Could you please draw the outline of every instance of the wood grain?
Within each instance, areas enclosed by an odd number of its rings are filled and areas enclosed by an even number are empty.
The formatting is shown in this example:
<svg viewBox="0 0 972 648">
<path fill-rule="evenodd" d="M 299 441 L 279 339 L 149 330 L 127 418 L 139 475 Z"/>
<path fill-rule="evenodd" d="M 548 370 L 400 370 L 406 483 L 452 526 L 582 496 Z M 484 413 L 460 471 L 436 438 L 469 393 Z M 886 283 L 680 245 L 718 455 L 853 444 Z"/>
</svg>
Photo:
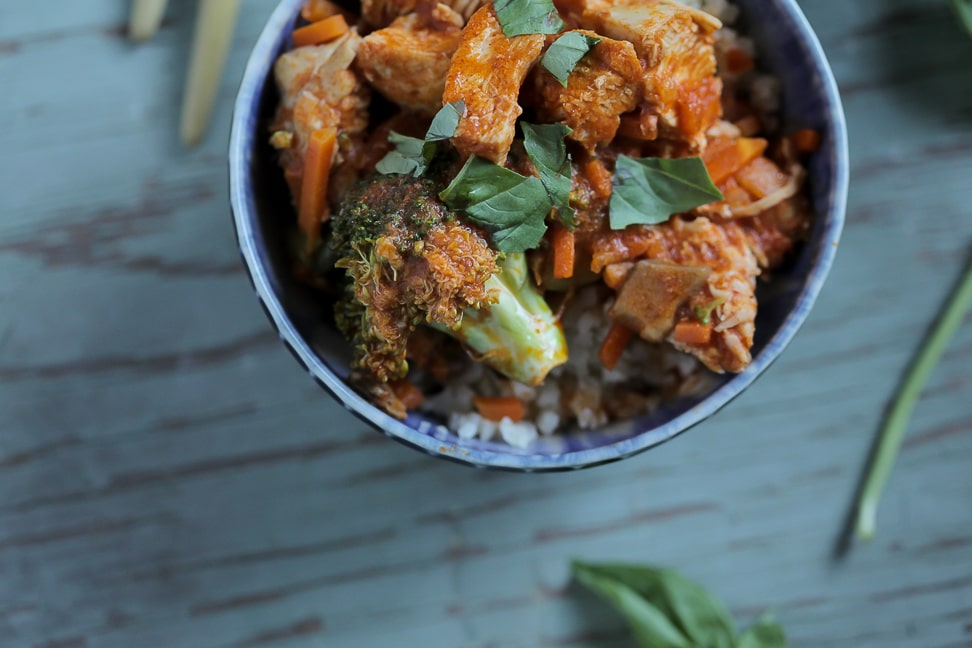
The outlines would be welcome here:
<svg viewBox="0 0 972 648">
<path fill-rule="evenodd" d="M 269 329 L 242 271 L 228 219 L 225 154 L 231 102 L 245 59 L 273 3 L 245 1 L 210 133 L 198 150 L 183 150 L 174 137 L 194 3 L 174 1 L 156 40 L 136 48 L 122 37 L 128 4 L 116 0 L 60 1 L 39 14 L 31 3 L 0 3 L 0 183 L 0 610 L 0 645 L 29 648 L 297 646 L 616 647 L 630 645 L 619 618 L 568 582 L 569 558 L 645 561 L 675 566 L 722 596 L 744 624 L 773 608 L 797 647 L 893 646 L 939 648 L 972 643 L 972 326 L 964 325 L 921 399 L 881 509 L 877 540 L 835 563 L 831 550 L 880 415 L 919 338 L 963 264 L 972 242 L 968 179 L 972 174 L 972 46 L 942 0 L 808 1 L 804 6 L 833 63 L 848 113 L 853 171 L 847 229 L 830 279 L 802 333 L 765 377 L 717 416 L 669 445 L 619 464 L 563 475 L 487 474 L 428 459 L 367 430 L 309 381 Z"/>
</svg>

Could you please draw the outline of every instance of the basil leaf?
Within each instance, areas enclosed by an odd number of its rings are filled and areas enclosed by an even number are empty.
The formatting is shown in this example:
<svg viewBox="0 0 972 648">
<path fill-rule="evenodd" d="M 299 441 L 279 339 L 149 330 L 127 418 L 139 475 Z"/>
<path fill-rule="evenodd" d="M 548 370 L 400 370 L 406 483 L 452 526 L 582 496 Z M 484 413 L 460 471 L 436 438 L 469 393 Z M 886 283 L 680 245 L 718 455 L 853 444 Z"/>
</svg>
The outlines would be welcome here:
<svg viewBox="0 0 972 648">
<path fill-rule="evenodd" d="M 393 131 L 389 133 L 388 141 L 395 145 L 395 149 L 386 154 L 376 165 L 376 170 L 380 173 L 387 175 L 392 174 L 410 174 L 417 178 L 423 173 L 434 156 L 436 151 L 435 143 L 403 135 Z"/>
<path fill-rule="evenodd" d="M 460 100 L 445 105 L 437 112 L 427 132 L 424 140 L 402 135 L 393 131 L 389 134 L 388 141 L 395 145 L 395 149 L 386 154 L 376 165 L 376 170 L 383 174 L 410 174 L 416 177 L 422 175 L 436 154 L 435 142 L 451 138 L 457 129 L 459 121 L 465 109 L 465 102 Z"/>
<path fill-rule="evenodd" d="M 463 210 L 474 223 L 491 231 L 494 243 L 501 252 L 520 252 L 537 247 L 546 230 L 545 219 L 552 205 L 542 182 L 537 178 L 529 178 L 480 158 L 473 156 L 466 163 L 454 179 L 438 196 L 450 207 Z"/>
<path fill-rule="evenodd" d="M 556 34 L 566 25 L 559 15 L 551 0 L 495 0 L 493 6 L 504 35 L 509 38 L 521 35 L 536 34 Z"/>
<path fill-rule="evenodd" d="M 520 122 L 524 135 L 524 148 L 539 173 L 541 181 L 551 201 L 558 211 L 562 223 L 571 230 L 574 226 L 574 212 L 569 203 L 569 196 L 571 188 L 571 168 L 564 139 L 572 130 L 564 124 L 554 124 L 534 125 L 524 122 Z"/>
<path fill-rule="evenodd" d="M 624 583 L 604 573 L 595 566 L 576 562 L 573 565 L 573 573 L 576 580 L 614 605 L 617 610 L 625 617 L 639 645 L 644 648 L 694 648 L 694 644 L 667 618 L 664 612 L 641 596 L 633 589 Z"/>
<path fill-rule="evenodd" d="M 735 648 L 786 648 L 787 642 L 783 628 L 776 622 L 771 614 L 767 613 L 762 616 L 754 625 L 748 628 L 739 638 Z"/>
<path fill-rule="evenodd" d="M 699 585 L 685 578 L 672 570 L 620 564 L 605 564 L 599 565 L 581 564 L 584 569 L 602 578 L 616 582 L 629 588 L 663 613 L 694 646 L 704 646 L 708 648 L 733 648 L 735 634 L 732 620 L 722 604 Z"/>
<path fill-rule="evenodd" d="M 546 51 L 541 59 L 540 64 L 552 74 L 560 83 L 563 87 L 567 87 L 569 76 L 579 61 L 588 53 L 590 49 L 603 39 L 592 37 L 572 30 L 558 38 Z"/>
<path fill-rule="evenodd" d="M 519 184 L 525 179 L 522 175 L 481 158 L 472 155 L 467 161 L 452 181 L 438 196 L 450 207 L 458 209 L 464 209 L 469 206 L 483 201 L 499 193 L 506 191 Z"/>
<path fill-rule="evenodd" d="M 545 189 L 539 179 L 531 177 L 507 191 L 498 194 L 482 202 L 466 208 L 465 212 L 474 223 L 492 230 L 493 240 L 499 251 L 507 253 L 523 252 L 537 247 L 545 234 L 547 227 L 545 220 L 550 208 Z"/>
<path fill-rule="evenodd" d="M 436 141 L 445 140 L 453 137 L 458 126 L 459 122 L 465 111 L 465 103 L 462 99 L 458 101 L 447 103 L 439 110 L 433 119 L 429 128 L 425 136 L 425 141 Z"/>
<path fill-rule="evenodd" d="M 664 158 L 634 158 L 621 154 L 617 159 L 613 180 L 613 190 L 610 202 L 610 224 L 612 229 L 622 229 L 632 224 L 654 224 L 667 221 L 671 215 L 684 212 L 699 206 L 723 199 L 722 193 L 714 186 L 702 161 L 699 157 L 670 159 Z"/>
</svg>

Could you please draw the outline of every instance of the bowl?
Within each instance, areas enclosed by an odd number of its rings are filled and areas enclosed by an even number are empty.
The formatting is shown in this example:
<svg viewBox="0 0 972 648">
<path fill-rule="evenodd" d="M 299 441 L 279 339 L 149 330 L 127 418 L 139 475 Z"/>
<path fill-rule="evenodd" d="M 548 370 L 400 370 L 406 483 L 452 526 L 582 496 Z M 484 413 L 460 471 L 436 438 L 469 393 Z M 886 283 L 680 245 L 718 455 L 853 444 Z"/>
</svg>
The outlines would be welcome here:
<svg viewBox="0 0 972 648">
<path fill-rule="evenodd" d="M 425 453 L 474 466 L 526 472 L 578 469 L 620 460 L 659 445 L 711 416 L 750 385 L 783 351 L 807 316 L 831 267 L 843 225 L 848 181 L 848 158 L 844 115 L 834 77 L 816 36 L 794 0 L 735 0 L 741 11 L 739 31 L 755 40 L 761 67 L 781 79 L 783 128 L 816 128 L 822 135 L 821 147 L 808 164 L 811 199 L 817 216 L 810 239 L 768 285 L 761 286 L 752 364 L 740 374 L 720 376 L 705 393 L 665 405 L 648 415 L 591 431 L 543 437 L 525 450 L 497 442 L 460 440 L 437 421 L 413 412 L 401 422 L 371 404 L 347 384 L 350 347 L 328 321 L 327 306 L 314 292 L 292 280 L 281 219 L 293 209 L 268 141 L 267 126 L 278 98 L 272 75 L 273 60 L 289 46 L 290 35 L 304 0 L 282 0 L 268 21 L 248 61 L 235 105 L 229 153 L 231 206 L 240 252 L 258 299 L 284 345 L 311 377 L 349 410 L 389 437 Z"/>
</svg>

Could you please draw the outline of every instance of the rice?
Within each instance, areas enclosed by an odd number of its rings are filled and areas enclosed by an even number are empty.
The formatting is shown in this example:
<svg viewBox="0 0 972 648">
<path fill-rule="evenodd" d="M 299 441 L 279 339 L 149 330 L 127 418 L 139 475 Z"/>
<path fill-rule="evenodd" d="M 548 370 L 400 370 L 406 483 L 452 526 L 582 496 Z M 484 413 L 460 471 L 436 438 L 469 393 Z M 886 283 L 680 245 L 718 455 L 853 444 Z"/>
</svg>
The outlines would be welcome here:
<svg viewBox="0 0 972 648">
<path fill-rule="evenodd" d="M 699 361 L 666 345 L 651 344 L 638 339 L 632 340 L 614 369 L 605 369 L 598 358 L 599 346 L 611 325 L 608 313 L 611 302 L 608 289 L 598 284 L 581 289 L 565 308 L 561 321 L 570 352 L 566 363 L 554 369 L 542 385 L 533 387 L 504 378 L 469 359 L 458 376 L 452 377 L 440 392 L 428 398 L 423 405 L 424 412 L 446 419 L 450 427 L 460 439 L 490 441 L 498 436 L 506 443 L 517 448 L 527 448 L 541 437 L 573 429 L 584 430 L 599 428 L 614 419 L 631 417 L 649 412 L 666 397 L 697 393 L 708 385 L 708 377 Z M 515 422 L 507 418 L 497 423 L 484 418 L 474 411 L 473 395 L 516 396 L 527 406 L 527 416 L 523 421 Z"/>
</svg>

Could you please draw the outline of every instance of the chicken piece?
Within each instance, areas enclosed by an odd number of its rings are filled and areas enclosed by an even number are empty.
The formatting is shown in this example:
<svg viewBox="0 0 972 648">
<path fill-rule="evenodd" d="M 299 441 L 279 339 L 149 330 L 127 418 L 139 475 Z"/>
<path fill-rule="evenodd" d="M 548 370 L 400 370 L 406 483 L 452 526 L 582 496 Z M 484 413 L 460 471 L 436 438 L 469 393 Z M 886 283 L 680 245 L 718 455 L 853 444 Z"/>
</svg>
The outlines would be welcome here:
<svg viewBox="0 0 972 648">
<path fill-rule="evenodd" d="M 711 370 L 718 373 L 742 371 L 750 362 L 756 312 L 755 281 L 760 272 L 745 229 L 735 220 L 716 223 L 702 216 L 689 221 L 681 217 L 675 217 L 666 223 L 653 226 L 631 226 L 626 229 L 604 232 L 595 240 L 592 270 L 598 273 L 608 265 L 643 259 L 659 260 L 683 266 L 711 268 L 705 288 L 697 292 L 678 310 L 675 323 L 700 321 L 696 309 L 706 309 L 707 323 L 711 325 L 711 334 L 707 342 L 691 343 L 678 343 L 669 338 L 675 347 L 696 356 Z"/>
<path fill-rule="evenodd" d="M 756 257 L 761 268 L 771 270 L 780 265 L 785 257 L 792 249 L 796 241 L 806 238 L 809 233 L 812 222 L 812 213 L 804 196 L 795 196 L 785 200 L 754 217 L 737 219 L 744 232 L 750 247 Z"/>
<path fill-rule="evenodd" d="M 569 76 L 567 87 L 562 86 L 552 74 L 538 68 L 534 78 L 537 100 L 537 111 L 541 121 L 564 122 L 574 131 L 567 137 L 578 142 L 589 152 L 593 152 L 597 145 L 609 143 L 617 133 L 621 114 L 633 110 L 643 97 L 643 72 L 634 48 L 629 42 L 600 37 L 600 41 L 577 64 Z M 578 30 L 582 34 L 593 37 L 598 35 L 590 31 Z"/>
<path fill-rule="evenodd" d="M 361 0 L 361 12 L 363 20 L 370 26 L 376 28 L 382 28 L 391 24 L 397 18 L 415 11 L 416 0 Z"/>
<path fill-rule="evenodd" d="M 517 101 L 520 88 L 527 74 L 541 54 L 546 39 L 539 33 L 508 38 L 504 34 L 491 4 L 483 7 L 476 12 L 463 30 L 459 45 L 448 72 L 442 100 L 443 104 L 461 100 L 465 102 L 465 110 L 452 141 L 461 154 L 480 156 L 502 166 L 505 161 L 514 137 L 515 121 L 522 111 Z"/>
<path fill-rule="evenodd" d="M 441 108 L 443 91 L 452 56 L 459 43 L 462 18 L 447 6 L 439 3 L 434 10 L 438 17 L 429 19 L 417 13 L 396 18 L 389 27 L 373 32 L 364 38 L 358 51 L 357 66 L 372 85 L 380 92 L 403 108 L 422 114 L 433 115 Z"/>
<path fill-rule="evenodd" d="M 659 137 L 688 144 L 687 152 L 696 153 L 705 147 L 705 131 L 721 114 L 721 82 L 714 75 L 716 71 L 713 31 L 722 25 L 716 18 L 671 0 L 587 0 L 580 21 L 584 27 L 613 38 L 632 42 L 644 68 L 645 119 L 657 114 Z"/>
<path fill-rule="evenodd" d="M 282 166 L 295 203 L 299 198 L 303 172 L 303 164 L 311 134 L 316 130 L 326 127 L 336 127 L 339 134 L 332 174 L 339 173 L 341 165 L 363 141 L 363 134 L 368 124 L 369 89 L 350 67 L 361 41 L 357 34 L 353 31 L 327 44 L 297 48 L 281 55 L 275 63 L 274 72 L 281 98 L 277 112 L 271 126 L 274 135 L 272 142 L 281 149 L 279 161 Z"/>
<path fill-rule="evenodd" d="M 465 23 L 469 20 L 475 12 L 485 4 L 485 0 L 447 0 L 447 4 L 453 8 L 456 12 L 462 16 Z"/>
<path fill-rule="evenodd" d="M 429 0 L 361 0 L 362 17 L 367 24 L 375 28 L 382 28 L 388 26 L 397 18 L 422 9 L 423 5 L 427 4 Z M 484 0 L 444 0 L 443 4 L 452 9 L 461 17 L 463 24 L 484 4 Z"/>
</svg>

